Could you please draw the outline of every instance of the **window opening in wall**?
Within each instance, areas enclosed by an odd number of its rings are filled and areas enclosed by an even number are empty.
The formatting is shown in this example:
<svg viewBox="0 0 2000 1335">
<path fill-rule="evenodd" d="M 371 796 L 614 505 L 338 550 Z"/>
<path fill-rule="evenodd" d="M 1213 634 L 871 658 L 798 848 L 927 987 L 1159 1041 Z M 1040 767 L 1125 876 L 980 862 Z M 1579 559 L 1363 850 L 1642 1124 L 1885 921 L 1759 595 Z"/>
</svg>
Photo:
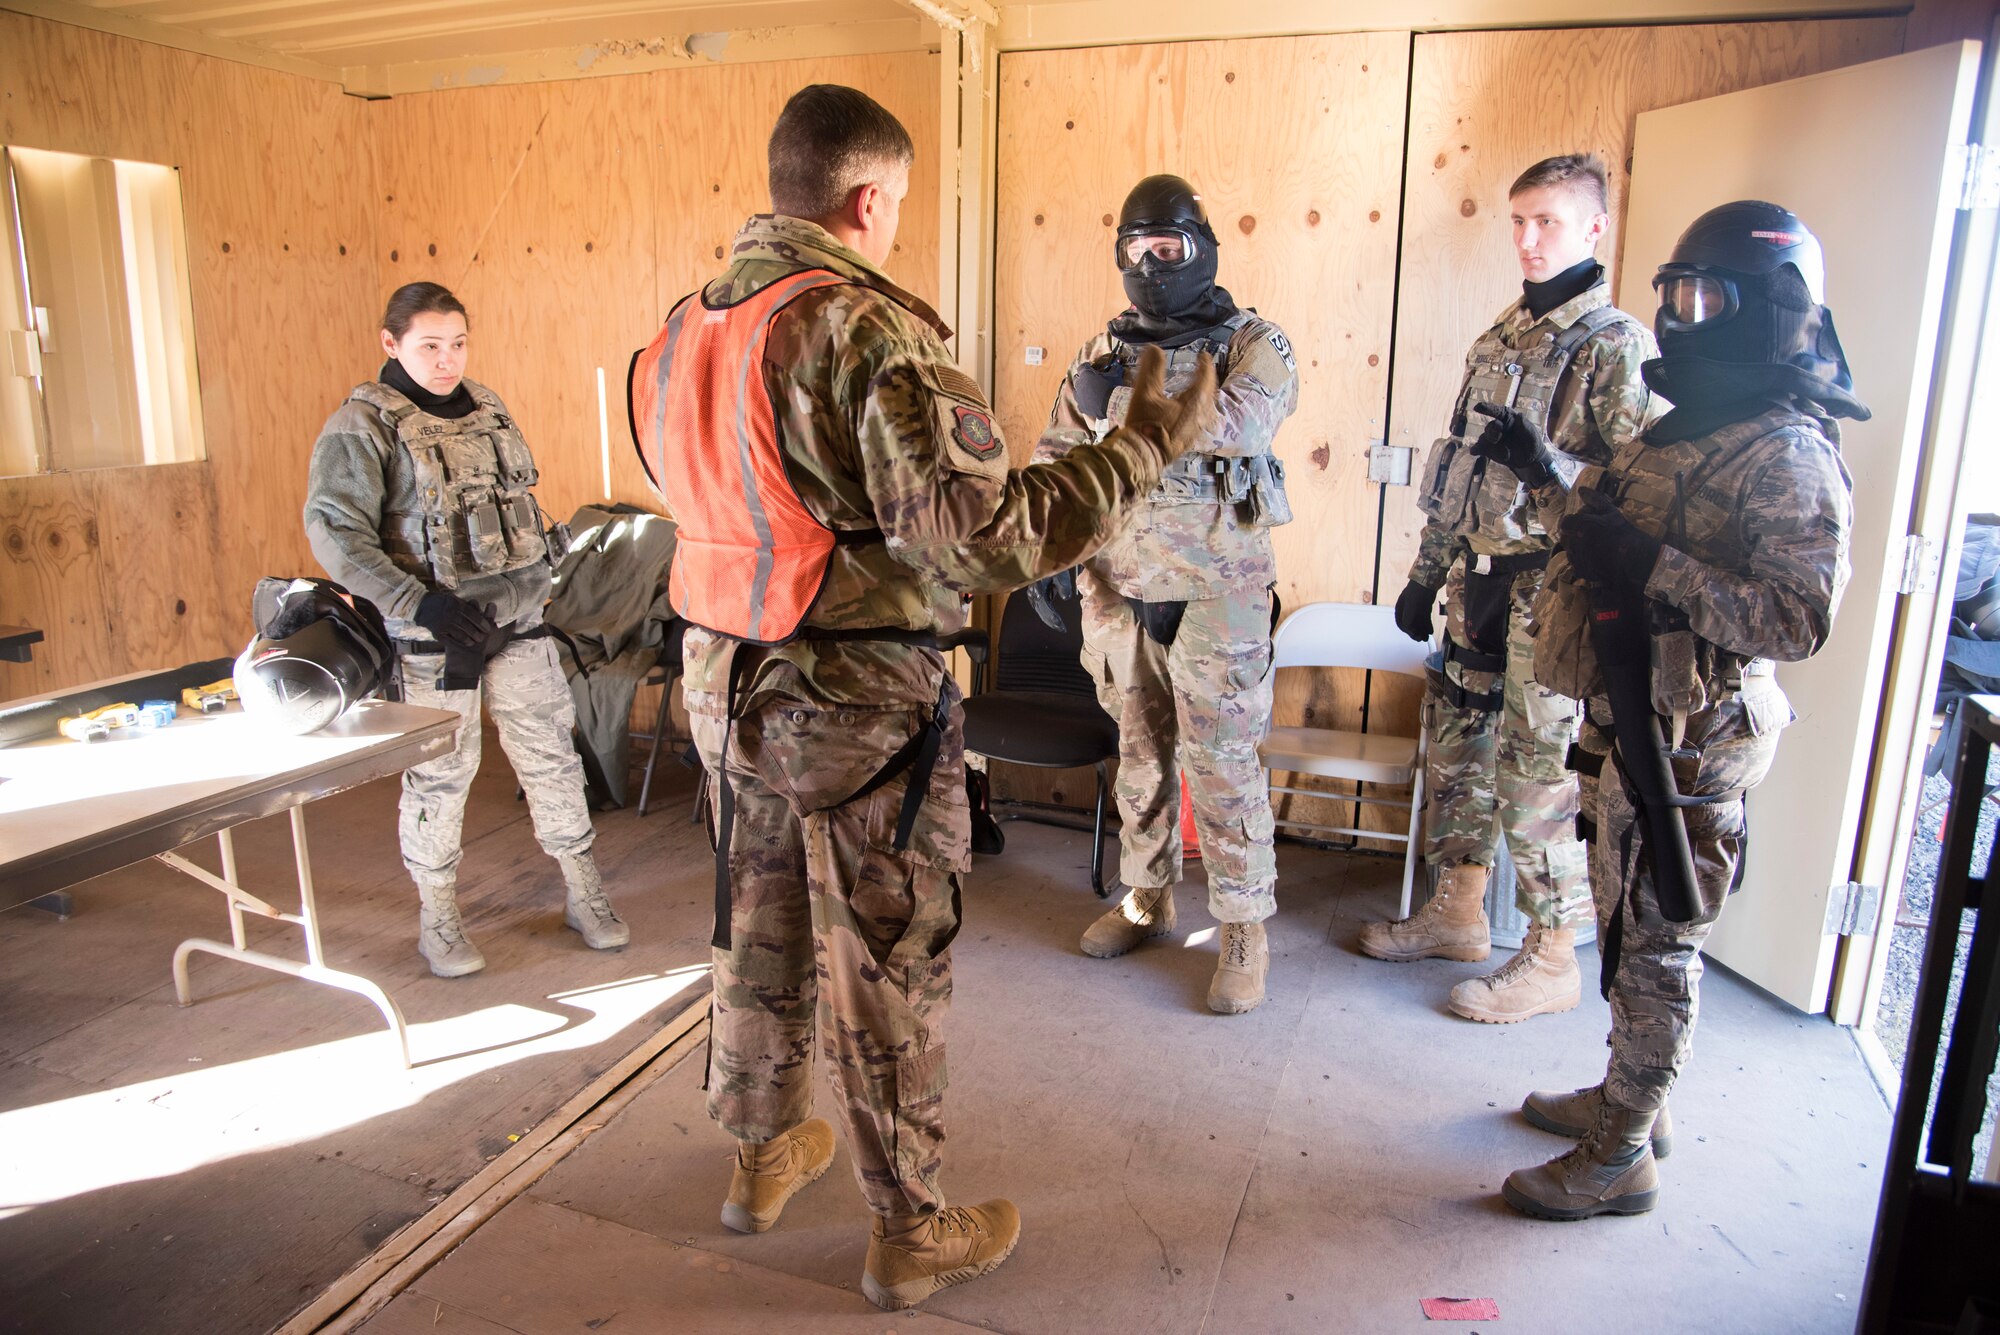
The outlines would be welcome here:
<svg viewBox="0 0 2000 1335">
<path fill-rule="evenodd" d="M 0 313 L 7 344 L 0 394 L 0 476 L 197 460 L 205 457 L 184 218 L 177 168 L 164 165 L 9 146 L 4 149 L 8 219 L 0 240 L 9 250 L 0 269 Z"/>
</svg>

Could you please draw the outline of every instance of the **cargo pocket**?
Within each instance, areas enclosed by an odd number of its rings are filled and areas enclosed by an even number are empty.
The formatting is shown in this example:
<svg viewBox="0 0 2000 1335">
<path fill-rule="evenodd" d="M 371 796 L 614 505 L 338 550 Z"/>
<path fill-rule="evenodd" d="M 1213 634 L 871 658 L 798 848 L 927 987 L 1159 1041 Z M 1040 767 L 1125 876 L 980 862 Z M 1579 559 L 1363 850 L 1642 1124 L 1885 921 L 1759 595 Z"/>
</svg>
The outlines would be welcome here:
<svg viewBox="0 0 2000 1335">
<path fill-rule="evenodd" d="M 899 1182 L 931 1182 L 940 1166 L 940 1148 L 944 1138 L 943 1102 L 948 1083 L 945 1046 L 941 1041 L 895 1066 L 893 1098 L 894 1113 L 893 1146 L 894 1166 Z"/>
</svg>

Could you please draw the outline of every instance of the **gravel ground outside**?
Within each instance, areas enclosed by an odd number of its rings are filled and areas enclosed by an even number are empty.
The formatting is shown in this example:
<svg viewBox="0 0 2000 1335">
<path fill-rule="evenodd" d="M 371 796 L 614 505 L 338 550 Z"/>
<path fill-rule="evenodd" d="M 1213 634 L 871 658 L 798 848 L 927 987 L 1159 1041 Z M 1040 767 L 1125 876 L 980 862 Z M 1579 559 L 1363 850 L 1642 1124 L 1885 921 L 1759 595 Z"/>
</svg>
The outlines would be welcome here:
<svg viewBox="0 0 2000 1335">
<path fill-rule="evenodd" d="M 1903 1067 L 1926 940 L 1926 928 L 1902 923 L 1929 923 L 1942 851 L 1942 830 L 1947 817 L 1948 779 L 1941 775 L 1926 779 L 1923 798 L 1927 811 L 1914 834 L 1898 924 L 1893 931 L 1885 980 L 1875 1021 L 1876 1033 L 1900 1073 Z M 1984 872 L 1991 861 L 2000 815 L 1999 797 L 1983 804 L 1973 865 L 1976 872 Z M 1995 1129 L 1996 1107 L 2000 1107 L 2000 1071 L 1989 1084 L 1985 1122 L 1975 1148 L 1975 1164 L 1984 1165 L 1990 1157 Z M 1956 1006 L 1969 952 L 1973 915 L 1967 913 L 1958 941 L 1946 1020 L 1948 1037 L 1951 1009 Z M 1996 752 L 1988 773 L 1988 787 L 2000 785 L 2000 752 Z"/>
</svg>

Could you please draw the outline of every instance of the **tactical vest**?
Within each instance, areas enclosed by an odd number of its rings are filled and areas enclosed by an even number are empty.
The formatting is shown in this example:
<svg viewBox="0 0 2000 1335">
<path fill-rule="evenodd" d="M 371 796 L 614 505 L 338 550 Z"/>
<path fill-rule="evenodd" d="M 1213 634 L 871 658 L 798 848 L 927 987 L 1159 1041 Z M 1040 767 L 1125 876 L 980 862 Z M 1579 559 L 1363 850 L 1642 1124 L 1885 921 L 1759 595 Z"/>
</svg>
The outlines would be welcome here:
<svg viewBox="0 0 2000 1335">
<path fill-rule="evenodd" d="M 658 337 L 634 356 L 628 380 L 628 404 L 641 459 L 679 528 L 668 588 L 674 611 L 694 625 L 749 643 L 775 646 L 796 637 L 825 582 L 835 545 L 844 537 L 823 524 L 807 509 L 787 475 L 768 387 L 761 372 L 771 324 L 781 310 L 807 292 L 850 281 L 825 270 L 803 270 L 767 286 L 733 306 L 709 308 L 696 292 L 677 303 Z"/>
<path fill-rule="evenodd" d="M 1585 469 L 1576 485 L 1607 492 L 1637 529 L 1720 570 L 1746 575 L 1753 567 L 1753 539 L 1744 504 L 1776 451 L 1793 447 L 1781 438 L 1787 431 L 1804 430 L 1820 436 L 1824 429 L 1819 420 L 1795 411 L 1778 410 L 1732 425 L 1697 440 L 1657 444 L 1635 442 L 1607 467 Z M 1769 672 L 1769 661 L 1746 658 L 1698 636 L 1676 610 L 1655 604 L 1652 687 L 1655 709 L 1663 715 L 1699 713 L 1749 677 Z M 1564 562 L 1537 612 L 1546 623 L 1538 634 L 1537 678 L 1554 689 L 1580 697 L 1604 693 L 1587 639 L 1588 609 L 1586 594 Z M 1544 652 L 1539 641 L 1549 641 L 1548 665 L 1562 681 L 1543 676 Z"/>
<path fill-rule="evenodd" d="M 1163 470 L 1152 500 L 1157 501 L 1213 501 L 1242 498 L 1227 496 L 1228 459 L 1189 451 Z M 1240 309 L 1218 328 L 1227 332 L 1219 338 L 1212 333 L 1178 348 L 1161 350 L 1166 358 L 1163 387 L 1170 396 L 1181 393 L 1195 378 L 1201 353 L 1212 356 L 1218 383 L 1226 376 L 1230 346 L 1235 333 L 1251 322 L 1253 315 Z M 1131 383 L 1144 345 L 1112 339 L 1112 352 L 1123 368 L 1123 383 L 1112 391 L 1107 409 L 1107 431 L 1123 423 L 1132 395 Z"/>
<path fill-rule="evenodd" d="M 456 589 L 464 578 L 511 573 L 548 557 L 541 512 L 532 494 L 539 473 L 524 439 L 496 395 L 470 379 L 463 383 L 478 405 L 474 412 L 456 420 L 429 415 L 401 393 L 377 381 L 358 386 L 349 397 L 374 407 L 388 421 L 412 471 L 418 509 L 384 512 L 380 531 L 381 547 L 397 567 L 442 589 Z"/>
<path fill-rule="evenodd" d="M 1474 343 L 1447 435 L 1436 440 L 1416 499 L 1420 509 L 1448 531 L 1468 539 L 1476 554 L 1500 555 L 1547 547 L 1547 539 L 1525 489 L 1511 470 L 1470 452 L 1491 419 L 1474 411 L 1474 404 L 1489 402 L 1512 407 L 1546 431 L 1559 387 L 1580 351 L 1594 334 L 1633 318 L 1608 303 L 1584 313 L 1565 330 L 1549 331 L 1525 348 L 1509 348 L 1497 323 Z M 1567 460 L 1569 473 L 1582 463 L 1553 443 L 1559 464 Z"/>
</svg>

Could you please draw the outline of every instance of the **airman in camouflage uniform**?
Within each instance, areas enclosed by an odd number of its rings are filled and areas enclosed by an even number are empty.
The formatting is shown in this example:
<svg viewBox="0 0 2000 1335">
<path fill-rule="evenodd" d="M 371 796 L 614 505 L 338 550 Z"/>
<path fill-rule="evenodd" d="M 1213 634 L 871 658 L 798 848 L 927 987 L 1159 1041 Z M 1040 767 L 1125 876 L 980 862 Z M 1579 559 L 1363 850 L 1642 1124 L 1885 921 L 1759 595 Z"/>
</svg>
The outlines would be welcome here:
<svg viewBox="0 0 2000 1335">
<path fill-rule="evenodd" d="M 1565 761 L 1578 724 L 1578 704 L 1534 677 L 1530 614 L 1552 544 L 1519 477 L 1474 448 L 1493 424 L 1476 406 L 1498 404 L 1533 422 L 1554 443 L 1556 466 L 1571 475 L 1586 462 L 1601 463 L 1650 421 L 1649 396 L 1638 367 L 1656 351 L 1649 331 L 1614 306 L 1593 249 L 1603 218 L 1602 169 L 1593 158 L 1558 158 L 1530 167 L 1509 192 L 1524 273 L 1524 292 L 1471 347 L 1449 430 L 1426 459 L 1417 500 L 1427 518 L 1397 618 L 1412 638 L 1428 639 L 1436 590 L 1446 592 L 1446 640 L 1422 709 L 1428 747 L 1426 861 L 1438 874 L 1438 892 L 1413 918 L 1364 927 L 1360 947 L 1376 958 L 1484 960 L 1492 947 L 1484 900 L 1497 834 L 1504 833 L 1517 875 L 1516 903 L 1531 925 L 1520 951 L 1496 972 L 1457 984 L 1449 1001 L 1454 1013 L 1482 1022 L 1507 1023 L 1575 1007 L 1582 993 L 1574 952 L 1575 927 L 1588 915 L 1587 854 L 1576 828 L 1578 784 Z"/>
<path fill-rule="evenodd" d="M 1557 477 L 1536 488 L 1536 502 L 1562 539 L 1536 606 L 1535 674 L 1549 687 L 1588 701 L 1584 749 L 1601 758 L 1612 752 L 1613 714 L 1591 635 L 1590 585 L 1625 587 L 1651 601 L 1651 692 L 1680 795 L 1708 800 L 1682 809 L 1693 857 L 1695 916 L 1685 923 L 1668 920 L 1656 880 L 1646 821 L 1620 765 L 1606 762 L 1594 786 L 1592 877 L 1605 989 L 1612 1011 L 1609 1064 L 1602 1084 L 1566 1093 L 1536 1092 L 1523 1107 L 1531 1123 L 1584 1141 L 1558 1161 L 1509 1175 L 1503 1195 L 1526 1213 L 1562 1220 L 1651 1209 L 1659 1186 L 1653 1161 L 1666 1153 L 1667 1094 L 1690 1054 L 1704 942 L 1740 878 L 1746 831 L 1744 795 L 1765 777 L 1792 713 L 1771 660 L 1802 661 L 1823 645 L 1850 572 L 1851 483 L 1840 456 L 1835 416 L 1864 417 L 1819 298 L 1824 276 L 1817 243 L 1794 216 L 1774 205 L 1742 203 L 1715 209 L 1692 225 L 1661 274 L 1660 359 L 1646 364 L 1646 378 L 1677 405 L 1643 437 L 1622 444 L 1607 465 L 1585 467 L 1570 489 Z M 1713 303 L 1676 295 L 1681 284 L 1716 283 Z M 1732 288 L 1729 315 L 1717 318 L 1723 282 Z"/>
<path fill-rule="evenodd" d="M 923 642 L 964 627 L 964 592 L 1006 590 L 1089 558 L 1117 529 L 1203 420 L 1142 383 L 1130 427 L 1054 463 L 1014 471 L 979 387 L 955 366 L 937 314 L 881 271 L 895 225 L 858 232 L 854 213 L 907 189 L 907 136 L 887 185 L 863 184 L 826 224 L 781 214 L 752 217 L 733 241 L 730 267 L 700 294 L 711 310 L 816 269 L 847 281 L 806 291 L 772 318 L 761 369 L 797 497 L 826 528 L 881 537 L 838 544 L 800 638 L 769 648 L 694 629 L 685 640 L 685 702 L 710 776 L 726 771 L 735 814 L 728 856 L 729 946 L 715 950 L 708 1112 L 741 1144 L 725 1224 L 755 1232 L 772 1225 L 786 1197 L 824 1170 L 832 1133 L 808 1118 L 815 1033 L 864 1197 L 877 1218 L 863 1288 L 880 1306 L 902 1307 L 1000 1263 L 1019 1230 L 1018 1214 L 1008 1201 L 947 1208 L 940 1189 L 946 1080 L 944 1023 L 970 834 L 958 693 L 941 652 Z M 905 846 L 893 838 L 913 770 L 855 796 L 906 742 L 937 721 L 942 743 Z M 788 121 L 833 102 L 847 121 L 895 122 L 856 91 L 815 86 L 795 96 L 772 142 L 774 197 Z M 837 144 L 807 153 L 810 171 L 841 159 Z M 830 636 L 903 633 L 910 642 Z"/>
<path fill-rule="evenodd" d="M 1120 245 L 1135 245 L 1177 223 L 1187 265 L 1206 263 L 1206 278 L 1187 298 L 1194 311 L 1163 329 L 1147 327 L 1142 309 L 1122 316 L 1082 347 L 1064 381 L 1036 457 L 1050 458 L 1113 431 L 1124 418 L 1130 368 L 1148 341 L 1169 347 L 1168 390 L 1178 395 L 1192 378 L 1198 354 L 1211 354 L 1221 375 L 1215 429 L 1167 472 L 1132 524 L 1079 572 L 1084 665 L 1096 683 L 1100 703 L 1119 725 L 1118 803 L 1124 900 L 1085 933 L 1081 949 L 1094 956 L 1113 956 L 1173 929 L 1173 887 L 1183 875 L 1179 807 L 1183 768 L 1199 835 L 1211 911 L 1224 930 L 1209 1005 L 1219 1013 L 1245 1013 L 1263 1000 L 1269 957 L 1262 924 L 1275 910 L 1276 869 L 1268 782 L 1256 749 L 1269 727 L 1272 704 L 1271 647 L 1276 572 L 1269 528 L 1290 519 L 1274 437 L 1299 400 L 1291 346 L 1276 324 L 1234 304 L 1214 283 L 1214 239 L 1196 195 L 1179 177 L 1152 177 L 1135 189 L 1119 228 Z"/>
<path fill-rule="evenodd" d="M 575 706 L 542 620 L 553 574 L 539 509 L 530 491 L 538 476 L 527 443 L 496 393 L 464 377 L 465 310 L 444 287 L 409 284 L 393 295 L 383 324 L 387 360 L 377 381 L 360 384 L 328 421 L 313 449 L 304 518 L 312 551 L 333 579 L 377 604 L 399 646 L 404 697 L 409 703 L 456 712 L 460 720 L 454 750 L 405 772 L 398 824 L 403 858 L 420 895 L 419 949 L 436 976 L 453 978 L 484 968 L 484 958 L 464 933 L 456 897 L 464 807 L 482 755 L 481 705 L 487 706 L 527 799 L 538 843 L 562 870 L 566 886 L 565 921 L 595 949 L 623 947 L 630 931 L 610 906 L 591 852 L 594 836 L 572 733 Z"/>
</svg>

